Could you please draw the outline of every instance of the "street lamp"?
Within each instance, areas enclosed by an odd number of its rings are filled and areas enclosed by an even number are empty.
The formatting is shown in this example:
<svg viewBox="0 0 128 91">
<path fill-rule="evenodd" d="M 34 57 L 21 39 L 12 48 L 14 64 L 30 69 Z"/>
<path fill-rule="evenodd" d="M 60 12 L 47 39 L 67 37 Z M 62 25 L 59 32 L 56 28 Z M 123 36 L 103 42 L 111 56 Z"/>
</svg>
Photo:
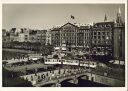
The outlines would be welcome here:
<svg viewBox="0 0 128 91">
<path fill-rule="evenodd" d="M 105 47 L 105 55 L 107 54 L 106 51 L 107 53 L 106 49 L 107 51 L 107 46 L 109 38 L 110 37 L 106 36 Z"/>
</svg>

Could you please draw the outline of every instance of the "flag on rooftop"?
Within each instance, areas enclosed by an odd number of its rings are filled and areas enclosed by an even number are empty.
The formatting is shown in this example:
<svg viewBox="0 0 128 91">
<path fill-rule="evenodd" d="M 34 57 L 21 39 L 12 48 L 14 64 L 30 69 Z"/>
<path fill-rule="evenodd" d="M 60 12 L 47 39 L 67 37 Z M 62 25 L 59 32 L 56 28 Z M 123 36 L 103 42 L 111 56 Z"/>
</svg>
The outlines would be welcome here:
<svg viewBox="0 0 128 91">
<path fill-rule="evenodd" d="M 71 19 L 75 19 L 76 18 L 72 15 L 71 14 Z"/>
</svg>

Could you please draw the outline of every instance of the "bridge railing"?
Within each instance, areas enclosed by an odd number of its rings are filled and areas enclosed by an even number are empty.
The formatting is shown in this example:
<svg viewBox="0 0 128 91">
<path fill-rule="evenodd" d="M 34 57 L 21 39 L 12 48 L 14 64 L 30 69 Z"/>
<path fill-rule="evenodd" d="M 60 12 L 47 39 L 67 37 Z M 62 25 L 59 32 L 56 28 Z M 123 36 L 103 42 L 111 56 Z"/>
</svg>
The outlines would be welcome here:
<svg viewBox="0 0 128 91">
<path fill-rule="evenodd" d="M 50 77 L 48 77 L 39 81 L 37 81 L 37 84 L 44 84 L 48 82 L 50 83 L 51 82 L 58 81 L 62 79 L 62 80 L 66 79 L 70 78 L 69 79 L 74 77 L 78 77 L 77 76 L 85 73 L 86 72 L 88 71 L 81 71 L 83 70 L 76 72 L 74 74 L 74 72 L 63 74 L 57 75 Z"/>
</svg>

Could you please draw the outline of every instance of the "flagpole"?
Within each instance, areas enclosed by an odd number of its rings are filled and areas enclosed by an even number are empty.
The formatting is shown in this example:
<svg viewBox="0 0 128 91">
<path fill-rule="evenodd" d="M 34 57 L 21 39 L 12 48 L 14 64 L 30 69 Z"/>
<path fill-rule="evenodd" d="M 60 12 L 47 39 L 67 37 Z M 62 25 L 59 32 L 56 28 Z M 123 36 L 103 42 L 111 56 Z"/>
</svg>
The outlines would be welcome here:
<svg viewBox="0 0 128 91">
<path fill-rule="evenodd" d="M 104 22 L 107 21 L 107 17 L 105 13 Z"/>
<path fill-rule="evenodd" d="M 70 15 L 71 22 L 72 24 L 76 24 L 74 20 L 75 20 L 75 17 L 72 15 Z"/>
</svg>

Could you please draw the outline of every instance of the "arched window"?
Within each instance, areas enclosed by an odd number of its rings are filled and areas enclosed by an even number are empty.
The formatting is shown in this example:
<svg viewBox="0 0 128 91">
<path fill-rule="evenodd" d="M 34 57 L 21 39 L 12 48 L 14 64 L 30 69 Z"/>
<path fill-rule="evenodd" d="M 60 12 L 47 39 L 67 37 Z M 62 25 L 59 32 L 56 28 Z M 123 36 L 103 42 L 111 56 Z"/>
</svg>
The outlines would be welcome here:
<svg viewBox="0 0 128 91">
<path fill-rule="evenodd" d="M 43 73 L 41 76 L 42 79 L 45 79 L 45 75 Z"/>
</svg>

